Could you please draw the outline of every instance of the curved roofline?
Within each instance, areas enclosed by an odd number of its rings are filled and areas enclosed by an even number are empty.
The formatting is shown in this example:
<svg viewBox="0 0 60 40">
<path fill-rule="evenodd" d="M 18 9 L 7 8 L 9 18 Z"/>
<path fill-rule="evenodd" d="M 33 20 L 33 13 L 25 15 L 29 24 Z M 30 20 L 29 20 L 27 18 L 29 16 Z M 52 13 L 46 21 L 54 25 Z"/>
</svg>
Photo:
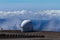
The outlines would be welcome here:
<svg viewBox="0 0 60 40">
<path fill-rule="evenodd" d="M 29 22 L 31 22 L 31 20 L 25 20 L 21 23 L 21 27 L 23 27 L 23 25 Z"/>
</svg>

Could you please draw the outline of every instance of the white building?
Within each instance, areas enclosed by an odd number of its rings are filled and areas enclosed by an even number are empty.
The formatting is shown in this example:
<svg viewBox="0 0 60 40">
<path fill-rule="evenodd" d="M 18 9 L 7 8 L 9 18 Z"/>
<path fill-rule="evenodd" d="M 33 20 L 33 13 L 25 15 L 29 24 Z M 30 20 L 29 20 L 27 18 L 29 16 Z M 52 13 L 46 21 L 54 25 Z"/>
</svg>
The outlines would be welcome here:
<svg viewBox="0 0 60 40">
<path fill-rule="evenodd" d="M 32 32 L 33 30 L 33 24 L 31 20 L 24 20 L 21 24 L 21 31 L 26 32 Z"/>
</svg>

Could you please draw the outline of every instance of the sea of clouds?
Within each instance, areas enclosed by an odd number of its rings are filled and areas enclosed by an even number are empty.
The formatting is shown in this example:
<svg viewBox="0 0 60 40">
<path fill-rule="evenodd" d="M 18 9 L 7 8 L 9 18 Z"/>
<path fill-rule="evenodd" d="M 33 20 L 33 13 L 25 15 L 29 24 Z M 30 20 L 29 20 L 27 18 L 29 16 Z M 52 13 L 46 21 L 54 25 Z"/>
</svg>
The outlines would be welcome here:
<svg viewBox="0 0 60 40">
<path fill-rule="evenodd" d="M 32 21 L 34 25 L 34 30 L 38 30 L 49 31 L 60 31 L 60 10 L 45 10 L 35 11 L 25 10 L 22 10 L 18 11 L 0 11 L 0 31 L 2 27 L 4 31 L 5 30 L 20 30 L 21 28 L 20 29 L 21 22 L 24 20 L 28 20 L 26 19 L 32 20 Z"/>
</svg>

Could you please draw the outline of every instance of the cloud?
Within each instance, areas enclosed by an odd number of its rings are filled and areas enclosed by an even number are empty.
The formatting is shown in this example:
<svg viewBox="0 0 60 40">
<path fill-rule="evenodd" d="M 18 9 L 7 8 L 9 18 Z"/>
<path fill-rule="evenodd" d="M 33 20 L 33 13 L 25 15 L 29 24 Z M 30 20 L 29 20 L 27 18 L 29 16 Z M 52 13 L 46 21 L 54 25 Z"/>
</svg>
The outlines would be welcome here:
<svg viewBox="0 0 60 40">
<path fill-rule="evenodd" d="M 51 31 L 59 31 L 60 29 L 60 10 L 42 10 L 34 12 L 34 11 L 25 10 L 22 10 L 18 11 L 0 11 L 0 22 L 1 20 L 0 24 L 0 28 L 3 28 L 5 30 L 20 30 L 20 25 L 22 21 L 28 19 L 32 20 L 34 26 L 34 30 L 38 30 Z M 3 21 L 1 21 L 2 19 Z M 4 20 L 5 20 L 6 21 L 4 21 Z"/>
<path fill-rule="evenodd" d="M 23 18 L 26 17 L 24 18 L 36 19 L 40 19 L 38 20 L 42 19 L 46 20 L 44 19 L 52 19 L 54 17 L 58 17 L 59 19 L 60 15 L 60 10 L 43 10 L 35 12 L 26 10 L 23 10 L 19 11 L 0 11 L 0 18 L 3 17 L 4 18 L 8 16 L 9 18 L 9 16 L 20 15 L 18 16 Z M 22 16 L 23 16 L 24 17 L 22 17 Z"/>
</svg>

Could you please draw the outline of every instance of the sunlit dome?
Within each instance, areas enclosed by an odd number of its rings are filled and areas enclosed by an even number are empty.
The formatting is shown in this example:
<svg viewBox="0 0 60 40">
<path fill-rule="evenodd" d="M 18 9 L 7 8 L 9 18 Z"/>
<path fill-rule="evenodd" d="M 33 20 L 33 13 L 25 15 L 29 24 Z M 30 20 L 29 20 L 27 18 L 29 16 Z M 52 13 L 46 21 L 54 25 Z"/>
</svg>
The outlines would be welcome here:
<svg viewBox="0 0 60 40">
<path fill-rule="evenodd" d="M 29 22 L 31 22 L 31 20 L 25 20 L 21 23 L 21 27 L 22 27 Z"/>
<path fill-rule="evenodd" d="M 33 29 L 33 25 L 31 20 L 24 20 L 21 24 L 21 25 L 22 30 L 20 31 L 32 31 Z"/>
</svg>

